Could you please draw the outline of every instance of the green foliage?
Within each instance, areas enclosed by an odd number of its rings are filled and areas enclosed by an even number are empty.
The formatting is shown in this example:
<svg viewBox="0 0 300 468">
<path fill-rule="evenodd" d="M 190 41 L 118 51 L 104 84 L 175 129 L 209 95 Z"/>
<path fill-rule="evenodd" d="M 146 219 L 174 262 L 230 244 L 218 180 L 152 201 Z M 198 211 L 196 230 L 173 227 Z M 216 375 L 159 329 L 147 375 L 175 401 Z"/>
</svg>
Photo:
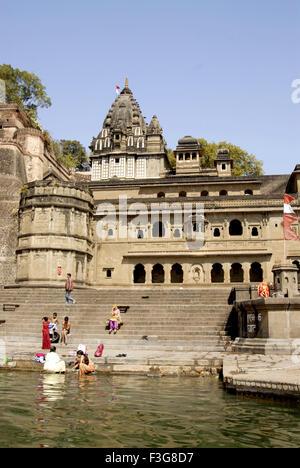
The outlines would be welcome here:
<svg viewBox="0 0 300 468">
<path fill-rule="evenodd" d="M 6 92 L 6 103 L 18 103 L 28 114 L 30 118 L 37 119 L 37 111 L 39 107 L 47 107 L 51 106 L 51 101 L 46 92 L 45 88 L 38 77 L 34 73 L 30 73 L 26 71 L 22 71 L 17 68 L 14 69 L 11 65 L 3 64 L 0 67 L 0 79 L 5 80 Z"/>
<path fill-rule="evenodd" d="M 202 167 L 214 167 L 214 161 L 216 157 L 218 149 L 225 148 L 229 150 L 231 159 L 233 160 L 233 167 L 232 174 L 235 176 L 243 176 L 248 175 L 253 176 L 258 175 L 262 175 L 263 171 L 262 167 L 263 163 L 256 159 L 254 155 L 249 153 L 237 146 L 232 144 L 225 141 L 217 143 L 213 142 L 209 143 L 205 139 L 201 138 L 198 140 L 201 146 L 202 154 Z"/>
<path fill-rule="evenodd" d="M 176 168 L 176 159 L 173 152 L 169 147 L 167 150 L 167 154 L 170 164 L 172 168 Z"/>
<path fill-rule="evenodd" d="M 89 162 L 89 158 L 84 147 L 83 147 L 79 141 L 75 140 L 51 140 L 51 147 L 58 160 L 68 168 L 75 168 L 79 170 L 86 170 Z"/>
<path fill-rule="evenodd" d="M 214 161 L 216 158 L 218 149 L 227 148 L 230 152 L 230 156 L 233 161 L 233 167 L 232 174 L 235 176 L 245 176 L 247 175 L 254 176 L 263 174 L 262 161 L 257 160 L 254 155 L 249 153 L 237 146 L 226 142 L 225 141 L 217 143 L 213 142 L 209 142 L 203 138 L 199 138 L 198 141 L 201 146 L 202 155 L 201 160 L 201 166 L 205 168 L 214 167 Z M 176 168 L 176 160 L 172 150 L 168 148 L 168 157 L 172 168 Z"/>
</svg>

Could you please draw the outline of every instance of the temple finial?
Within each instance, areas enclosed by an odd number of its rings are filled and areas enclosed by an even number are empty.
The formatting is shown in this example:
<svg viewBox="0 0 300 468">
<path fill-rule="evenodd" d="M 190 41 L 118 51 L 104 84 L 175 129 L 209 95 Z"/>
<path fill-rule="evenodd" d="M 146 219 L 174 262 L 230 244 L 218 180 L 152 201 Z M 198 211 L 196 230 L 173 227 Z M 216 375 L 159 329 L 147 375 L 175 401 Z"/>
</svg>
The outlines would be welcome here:
<svg viewBox="0 0 300 468">
<path fill-rule="evenodd" d="M 128 78 L 126 77 L 125 83 L 125 87 L 128 88 Z"/>
</svg>

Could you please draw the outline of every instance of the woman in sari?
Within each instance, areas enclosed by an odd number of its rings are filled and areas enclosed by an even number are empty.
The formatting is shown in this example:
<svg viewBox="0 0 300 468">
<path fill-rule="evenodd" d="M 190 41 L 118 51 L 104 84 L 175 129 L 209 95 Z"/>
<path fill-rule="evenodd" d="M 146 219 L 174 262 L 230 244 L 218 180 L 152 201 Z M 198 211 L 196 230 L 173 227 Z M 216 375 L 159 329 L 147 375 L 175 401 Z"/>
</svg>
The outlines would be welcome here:
<svg viewBox="0 0 300 468">
<path fill-rule="evenodd" d="M 51 347 L 50 337 L 49 330 L 49 326 L 50 322 L 48 321 L 48 317 L 44 317 L 43 320 L 42 340 L 42 349 L 45 350 L 49 350 Z"/>
<path fill-rule="evenodd" d="M 116 333 L 119 327 L 119 324 L 122 323 L 121 314 L 120 316 L 120 311 L 117 306 L 118 305 L 114 305 L 112 309 L 110 321 L 109 320 L 110 329 L 109 333 L 111 333 L 113 330 L 115 334 Z"/>
</svg>

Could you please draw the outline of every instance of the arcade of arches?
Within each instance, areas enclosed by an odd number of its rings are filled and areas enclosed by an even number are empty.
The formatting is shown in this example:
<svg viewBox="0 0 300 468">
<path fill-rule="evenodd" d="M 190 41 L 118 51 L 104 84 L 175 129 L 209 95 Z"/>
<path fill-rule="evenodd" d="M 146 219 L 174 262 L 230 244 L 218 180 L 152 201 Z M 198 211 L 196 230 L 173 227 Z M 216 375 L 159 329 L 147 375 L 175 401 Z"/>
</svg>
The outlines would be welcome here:
<svg viewBox="0 0 300 468">
<path fill-rule="evenodd" d="M 185 283 L 189 284 L 194 283 L 239 283 L 246 282 L 257 283 L 262 281 L 264 276 L 263 265 L 258 262 L 243 264 L 236 262 L 231 264 L 227 264 L 215 263 L 210 265 L 206 265 L 205 272 L 201 265 L 181 265 L 180 263 L 168 264 L 155 263 L 155 264 L 145 264 L 140 263 L 133 266 L 133 283 L 138 284 L 176 284 Z"/>
</svg>

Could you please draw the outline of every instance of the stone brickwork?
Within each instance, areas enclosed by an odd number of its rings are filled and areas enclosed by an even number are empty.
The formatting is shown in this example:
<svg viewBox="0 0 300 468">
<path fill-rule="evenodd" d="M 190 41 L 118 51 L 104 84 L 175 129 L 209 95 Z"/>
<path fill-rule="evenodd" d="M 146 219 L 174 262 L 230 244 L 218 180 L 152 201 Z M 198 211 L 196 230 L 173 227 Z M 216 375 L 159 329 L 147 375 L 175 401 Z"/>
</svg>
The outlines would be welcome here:
<svg viewBox="0 0 300 468">
<path fill-rule="evenodd" d="M 20 196 L 20 189 L 26 180 L 25 167 L 21 152 L 18 146 L 2 145 L 0 148 L 0 285 L 14 283 L 16 276 L 16 265 L 15 250 L 17 245 L 18 225 L 18 212 Z"/>
<path fill-rule="evenodd" d="M 67 273 L 71 273 L 77 284 L 85 285 L 89 283 L 92 272 L 91 267 L 93 255 L 93 237 L 91 223 L 93 212 L 93 201 L 91 193 L 87 190 L 80 188 L 72 183 L 60 182 L 53 177 L 47 180 L 28 184 L 28 190 L 22 192 L 20 204 L 20 222 L 17 252 L 17 263 L 18 267 L 16 281 L 20 284 L 56 284 L 65 280 Z"/>
</svg>

